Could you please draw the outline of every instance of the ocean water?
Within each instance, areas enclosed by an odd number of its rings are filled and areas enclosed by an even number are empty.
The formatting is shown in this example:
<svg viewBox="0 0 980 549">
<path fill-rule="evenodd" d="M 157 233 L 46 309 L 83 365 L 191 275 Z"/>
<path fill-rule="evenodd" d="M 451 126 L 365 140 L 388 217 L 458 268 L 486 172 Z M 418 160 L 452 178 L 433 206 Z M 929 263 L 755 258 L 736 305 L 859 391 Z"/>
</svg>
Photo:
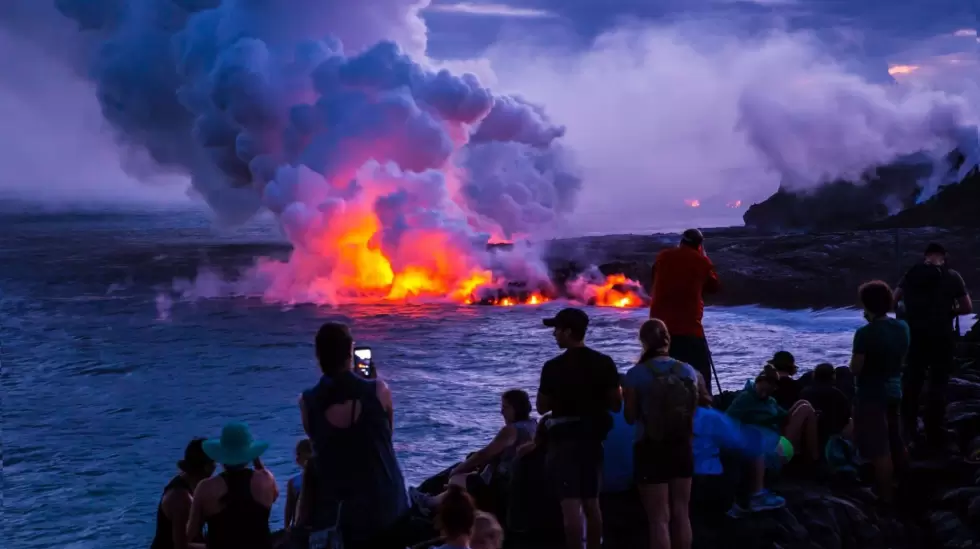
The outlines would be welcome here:
<svg viewBox="0 0 980 549">
<path fill-rule="evenodd" d="M 163 305 L 156 300 L 159 290 L 204 265 L 229 270 L 248 264 L 255 255 L 284 253 L 278 238 L 261 223 L 220 235 L 198 214 L 162 212 L 137 214 L 118 213 L 0 214 L 0 357 L 2 361 L 3 451 L 3 548 L 50 548 L 125 549 L 148 546 L 153 530 L 157 500 L 187 441 L 194 436 L 215 436 L 228 420 L 248 421 L 256 436 L 272 443 L 264 461 L 283 483 L 296 471 L 291 452 L 301 434 L 297 395 L 317 380 L 311 338 L 322 321 L 338 319 L 350 323 L 359 343 L 373 346 L 381 377 L 390 383 L 395 399 L 395 444 L 408 481 L 414 484 L 488 441 L 501 424 L 498 394 L 514 386 L 535 392 L 541 364 L 559 351 L 541 320 L 563 304 L 506 308 L 442 305 L 357 306 L 340 308 L 269 305 L 255 299 L 212 299 Z M 857 311 L 792 312 L 741 307 L 708 309 L 705 322 L 718 373 L 725 388 L 741 386 L 775 350 L 790 349 L 805 368 L 824 360 L 844 365 L 853 331 L 863 321 Z M 639 354 L 635 338 L 645 310 L 593 309 L 589 344 L 613 356 L 624 371 Z M 282 524 L 281 500 L 272 514 L 276 524 Z"/>
</svg>

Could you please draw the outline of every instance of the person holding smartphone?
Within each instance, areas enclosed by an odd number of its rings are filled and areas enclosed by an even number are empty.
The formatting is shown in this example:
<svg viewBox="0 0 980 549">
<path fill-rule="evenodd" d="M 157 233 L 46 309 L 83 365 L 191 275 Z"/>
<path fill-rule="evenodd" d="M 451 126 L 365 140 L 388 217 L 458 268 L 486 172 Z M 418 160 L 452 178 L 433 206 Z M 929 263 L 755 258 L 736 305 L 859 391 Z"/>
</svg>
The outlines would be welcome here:
<svg viewBox="0 0 980 549">
<path fill-rule="evenodd" d="M 392 444 L 393 408 L 391 391 L 382 379 L 368 379 L 361 367 L 355 368 L 354 340 L 347 326 L 331 322 L 320 327 L 315 338 L 315 352 L 322 375 L 319 382 L 300 396 L 299 402 L 302 424 L 313 445 L 313 456 L 308 465 L 313 475 L 304 475 L 304 494 L 310 486 L 310 499 L 303 495 L 302 514 L 313 535 L 333 529 L 338 529 L 347 548 L 385 546 L 381 540 L 395 523 L 409 508 L 404 478 Z M 360 361 L 365 357 L 364 347 L 358 347 Z"/>
<path fill-rule="evenodd" d="M 650 318 L 657 318 L 665 323 L 671 336 L 669 356 L 693 366 L 706 381 L 710 393 L 712 375 L 710 354 L 702 323 L 704 308 L 703 293 L 716 293 L 720 288 L 719 278 L 704 248 L 704 235 L 697 229 L 687 229 L 682 235 L 681 241 L 677 247 L 663 250 L 657 255 L 652 272 Z"/>
</svg>

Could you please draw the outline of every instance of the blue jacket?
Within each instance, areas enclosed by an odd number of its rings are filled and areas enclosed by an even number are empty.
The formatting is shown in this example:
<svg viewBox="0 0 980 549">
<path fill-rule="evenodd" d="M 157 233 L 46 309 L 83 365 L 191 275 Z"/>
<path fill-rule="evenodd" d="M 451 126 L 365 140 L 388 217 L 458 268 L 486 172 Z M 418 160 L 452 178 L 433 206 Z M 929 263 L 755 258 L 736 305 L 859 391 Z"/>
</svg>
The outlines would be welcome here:
<svg viewBox="0 0 980 549">
<path fill-rule="evenodd" d="M 720 475 L 723 471 L 720 455 L 721 450 L 732 451 L 749 458 L 763 456 L 775 451 L 779 442 L 779 434 L 767 428 L 743 424 L 717 410 L 698 407 L 694 417 L 694 437 L 692 446 L 695 466 L 695 475 Z"/>
</svg>

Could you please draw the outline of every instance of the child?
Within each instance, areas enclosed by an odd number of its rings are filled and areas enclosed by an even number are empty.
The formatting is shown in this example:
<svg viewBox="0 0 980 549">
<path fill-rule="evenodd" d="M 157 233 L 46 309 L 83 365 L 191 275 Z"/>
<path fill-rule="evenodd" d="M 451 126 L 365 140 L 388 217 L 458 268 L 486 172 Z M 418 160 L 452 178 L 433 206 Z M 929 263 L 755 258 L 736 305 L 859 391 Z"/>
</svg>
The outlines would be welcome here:
<svg viewBox="0 0 980 549">
<path fill-rule="evenodd" d="M 473 533 L 470 543 L 471 549 L 501 549 L 503 545 L 503 530 L 500 524 L 492 514 L 481 512 L 477 512 L 473 529 Z"/>
<path fill-rule="evenodd" d="M 287 495 L 285 509 L 284 525 L 286 529 L 292 528 L 297 517 L 296 510 L 303 482 L 303 475 L 302 471 L 312 456 L 312 446 L 309 439 L 302 439 L 297 444 L 295 450 L 295 458 L 296 464 L 300 467 L 301 472 L 290 478 L 287 483 Z"/>
</svg>

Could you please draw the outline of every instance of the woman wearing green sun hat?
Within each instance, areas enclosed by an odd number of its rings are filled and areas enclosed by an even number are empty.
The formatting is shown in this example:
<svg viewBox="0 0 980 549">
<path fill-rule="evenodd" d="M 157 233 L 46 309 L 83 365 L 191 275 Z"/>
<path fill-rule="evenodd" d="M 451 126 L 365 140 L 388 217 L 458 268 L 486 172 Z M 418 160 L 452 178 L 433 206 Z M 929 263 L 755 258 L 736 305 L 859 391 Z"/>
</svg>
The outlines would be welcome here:
<svg viewBox="0 0 980 549">
<path fill-rule="evenodd" d="M 220 474 L 200 483 L 195 492 L 188 527 L 189 532 L 199 531 L 203 524 L 207 525 L 206 545 L 207 549 L 271 549 L 272 543 L 269 521 L 270 510 L 279 494 L 274 477 L 262 464 L 260 457 L 270 445 L 266 441 L 255 441 L 246 423 L 232 422 L 223 427 L 220 438 L 205 440 L 202 445 L 204 452 L 225 470 Z"/>
</svg>

